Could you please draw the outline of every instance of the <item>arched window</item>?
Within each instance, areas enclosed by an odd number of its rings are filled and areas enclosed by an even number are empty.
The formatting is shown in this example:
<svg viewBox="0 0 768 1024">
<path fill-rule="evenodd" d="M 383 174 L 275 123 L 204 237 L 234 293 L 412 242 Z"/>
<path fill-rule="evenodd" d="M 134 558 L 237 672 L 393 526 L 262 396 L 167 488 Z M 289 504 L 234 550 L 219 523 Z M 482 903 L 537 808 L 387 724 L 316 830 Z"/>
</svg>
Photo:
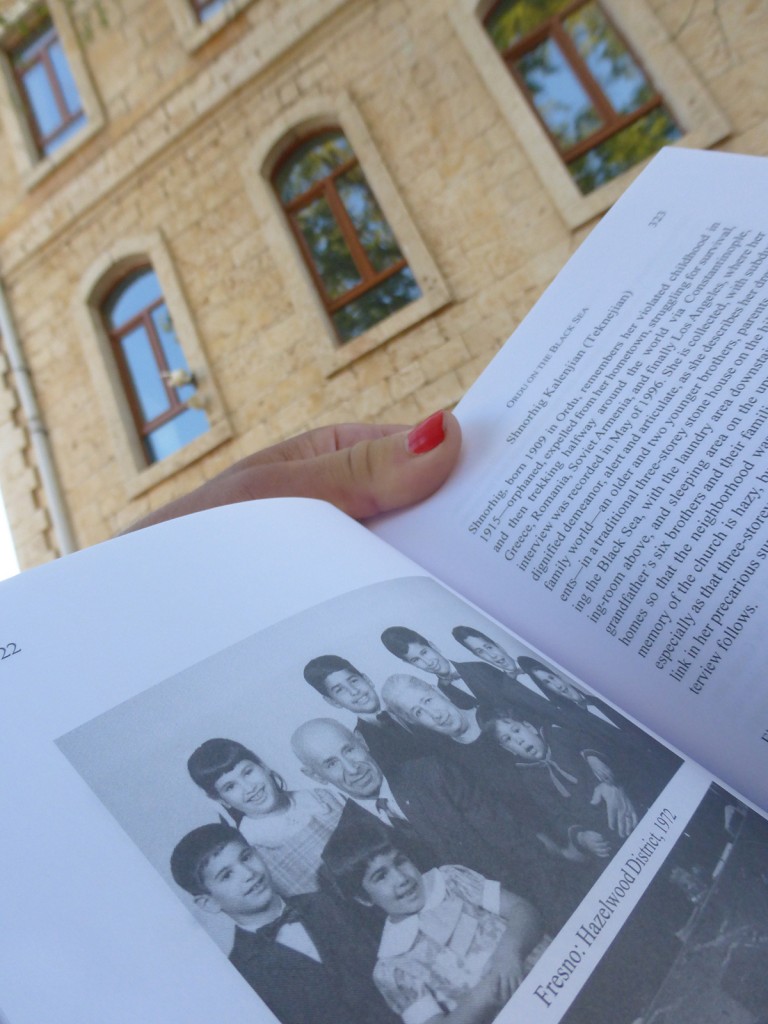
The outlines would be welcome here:
<svg viewBox="0 0 768 1024">
<path fill-rule="evenodd" d="M 513 77 L 535 111 L 581 193 L 589 193 L 683 134 L 656 88 L 597 0 L 498 0 L 486 16 L 483 23 Z"/>
<path fill-rule="evenodd" d="M 277 165 L 272 177 L 272 182 L 290 223 L 315 285 L 340 341 L 347 342 L 421 296 L 420 288 L 344 134 L 337 128 L 327 128 L 298 143 Z"/>
<path fill-rule="evenodd" d="M 187 404 L 197 392 L 196 383 L 177 338 L 155 273 L 149 266 L 145 266 L 133 271 L 113 288 L 101 304 L 101 311 L 111 342 L 127 398 L 148 464 L 165 458 L 209 429 L 208 415 L 202 409 L 192 408 Z"/>
</svg>

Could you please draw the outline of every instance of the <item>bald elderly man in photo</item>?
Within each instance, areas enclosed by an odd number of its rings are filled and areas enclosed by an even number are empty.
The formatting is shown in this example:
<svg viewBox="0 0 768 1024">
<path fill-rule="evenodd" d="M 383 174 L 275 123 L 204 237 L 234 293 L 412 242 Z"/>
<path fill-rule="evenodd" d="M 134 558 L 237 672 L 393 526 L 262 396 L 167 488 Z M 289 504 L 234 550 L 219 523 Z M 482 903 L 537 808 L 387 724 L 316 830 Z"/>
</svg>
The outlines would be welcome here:
<svg viewBox="0 0 768 1024">
<path fill-rule="evenodd" d="M 558 926 L 567 915 L 559 882 L 541 863 L 540 845 L 533 830 L 484 792 L 470 773 L 447 760 L 430 755 L 405 762 L 385 775 L 361 738 L 334 719 L 322 718 L 303 723 L 295 732 L 290 743 L 307 777 L 334 787 L 394 831 L 400 841 L 418 845 L 430 861 L 426 867 L 449 863 L 467 866 L 529 899 L 543 914 L 549 928 Z M 350 812 L 348 803 L 337 828 L 344 827 Z"/>
</svg>

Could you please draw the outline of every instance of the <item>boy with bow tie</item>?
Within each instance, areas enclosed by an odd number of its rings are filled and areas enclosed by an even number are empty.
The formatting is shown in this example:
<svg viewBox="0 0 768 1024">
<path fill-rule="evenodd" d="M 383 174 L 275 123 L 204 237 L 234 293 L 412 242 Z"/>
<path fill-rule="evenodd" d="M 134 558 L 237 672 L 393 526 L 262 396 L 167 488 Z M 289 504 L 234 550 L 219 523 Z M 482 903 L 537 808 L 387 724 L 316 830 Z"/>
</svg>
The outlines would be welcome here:
<svg viewBox="0 0 768 1024">
<path fill-rule="evenodd" d="M 211 823 L 192 830 L 176 845 L 171 857 L 171 872 L 176 883 L 193 897 L 195 904 L 207 913 L 225 913 L 236 925 L 230 961 L 283 1024 L 358 1024 L 361 1019 L 379 1024 L 389 1024 L 393 1018 L 373 986 L 370 976 L 375 953 L 370 947 L 371 939 L 343 914 L 332 897 L 318 891 L 282 899 L 274 889 L 268 872 L 259 856 L 238 831 L 222 823 Z"/>
</svg>

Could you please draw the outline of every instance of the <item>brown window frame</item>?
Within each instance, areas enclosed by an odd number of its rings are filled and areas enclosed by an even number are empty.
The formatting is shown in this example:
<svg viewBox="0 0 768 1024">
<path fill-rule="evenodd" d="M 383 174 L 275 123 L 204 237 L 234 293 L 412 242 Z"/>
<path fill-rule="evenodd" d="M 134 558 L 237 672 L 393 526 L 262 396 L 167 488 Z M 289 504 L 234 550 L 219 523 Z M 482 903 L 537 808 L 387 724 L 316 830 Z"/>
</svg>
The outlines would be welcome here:
<svg viewBox="0 0 768 1024">
<path fill-rule="evenodd" d="M 499 53 L 506 66 L 564 163 L 568 165 L 664 104 L 664 98 L 658 91 L 652 78 L 633 48 L 611 18 L 599 0 L 574 0 L 560 11 L 543 20 L 537 27 Z M 559 47 L 569 65 L 605 123 L 603 127 L 568 148 L 564 149 L 543 118 L 534 103 L 527 85 L 515 66 L 518 59 L 548 39 L 552 39 Z M 627 114 L 618 114 L 587 66 L 562 24 L 565 18 L 590 2 L 595 2 L 613 31 L 645 77 L 655 94 L 639 107 Z M 482 20 L 485 27 L 501 1 L 497 1 Z"/>
<path fill-rule="evenodd" d="M 356 153 L 288 203 L 284 203 L 276 183 L 277 177 L 298 149 L 302 148 L 314 139 L 330 132 L 346 136 L 342 128 L 331 123 L 302 136 L 282 155 L 271 175 L 271 181 L 326 311 L 330 316 L 409 266 L 407 259 L 403 257 L 381 271 L 376 271 L 370 261 L 335 185 L 335 180 L 361 163 Z M 323 197 L 330 207 L 361 278 L 361 282 L 333 300 L 328 294 L 323 281 L 315 266 L 312 253 L 300 228 L 296 223 L 295 213 L 318 198 Z"/>
<path fill-rule="evenodd" d="M 19 52 L 30 45 L 28 40 L 22 39 L 9 49 L 8 56 L 20 98 L 24 108 L 36 148 L 40 156 L 46 155 L 51 151 L 48 147 L 80 120 L 86 116 L 78 89 L 79 108 L 75 111 L 69 111 L 55 66 L 50 56 L 51 45 L 57 43 L 61 46 L 61 39 L 52 19 L 48 16 L 42 20 L 31 35 L 38 36 L 32 40 L 32 53 L 22 58 Z M 24 74 L 36 65 L 41 65 L 52 92 L 61 121 L 51 133 L 43 134 L 38 121 L 38 116 L 23 81 Z"/>
<path fill-rule="evenodd" d="M 135 425 L 142 442 L 157 428 L 169 422 L 188 408 L 185 402 L 180 401 L 175 388 L 170 385 L 164 374 L 171 372 L 151 315 L 153 311 L 163 305 L 168 306 L 163 294 L 145 307 L 119 328 L 112 328 L 108 325 L 106 315 L 102 312 L 106 330 L 111 343 L 121 381 Z M 144 420 L 135 384 L 120 344 L 123 337 L 135 330 L 138 326 L 142 326 L 146 332 L 157 367 L 157 371 L 169 401 L 169 408 L 150 421 Z M 114 284 L 101 304 L 102 308 L 129 279 L 145 271 L 156 272 L 149 263 L 134 269 Z"/>
</svg>

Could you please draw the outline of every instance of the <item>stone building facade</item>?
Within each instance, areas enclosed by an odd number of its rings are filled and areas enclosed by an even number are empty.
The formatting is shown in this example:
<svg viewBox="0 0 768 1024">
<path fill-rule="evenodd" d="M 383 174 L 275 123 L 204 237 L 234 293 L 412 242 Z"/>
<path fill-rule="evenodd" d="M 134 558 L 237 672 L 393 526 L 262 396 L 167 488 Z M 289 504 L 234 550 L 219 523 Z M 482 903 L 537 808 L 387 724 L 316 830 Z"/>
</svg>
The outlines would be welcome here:
<svg viewBox="0 0 768 1024">
<path fill-rule="evenodd" d="M 107 538 L 150 509 L 195 486 L 251 450 L 319 424 L 351 420 L 414 421 L 459 399 L 599 217 L 627 186 L 641 163 L 583 194 L 575 185 L 539 114 L 505 64 L 483 20 L 495 5 L 479 0 L 153 0 L 50 0 L 45 4 L 0 3 L 0 134 L 0 271 L 5 309 L 0 367 L 0 480 L 21 562 L 26 567 Z M 763 0 L 601 0 L 601 7 L 673 114 L 681 144 L 768 155 L 768 4 Z M 415 298 L 342 344 L 275 189 L 272 174 L 295 145 L 329 126 L 343 133 L 419 287 Z M 113 289 L 144 265 L 153 269 L 208 427 L 159 459 L 148 458 L 103 314 Z M 20 48 L 41 19 L 49 19 L 69 69 L 81 112 L 66 138 L 49 149 L 31 131 L 18 71 Z M 51 468 L 40 466 L 46 446 Z"/>
</svg>

